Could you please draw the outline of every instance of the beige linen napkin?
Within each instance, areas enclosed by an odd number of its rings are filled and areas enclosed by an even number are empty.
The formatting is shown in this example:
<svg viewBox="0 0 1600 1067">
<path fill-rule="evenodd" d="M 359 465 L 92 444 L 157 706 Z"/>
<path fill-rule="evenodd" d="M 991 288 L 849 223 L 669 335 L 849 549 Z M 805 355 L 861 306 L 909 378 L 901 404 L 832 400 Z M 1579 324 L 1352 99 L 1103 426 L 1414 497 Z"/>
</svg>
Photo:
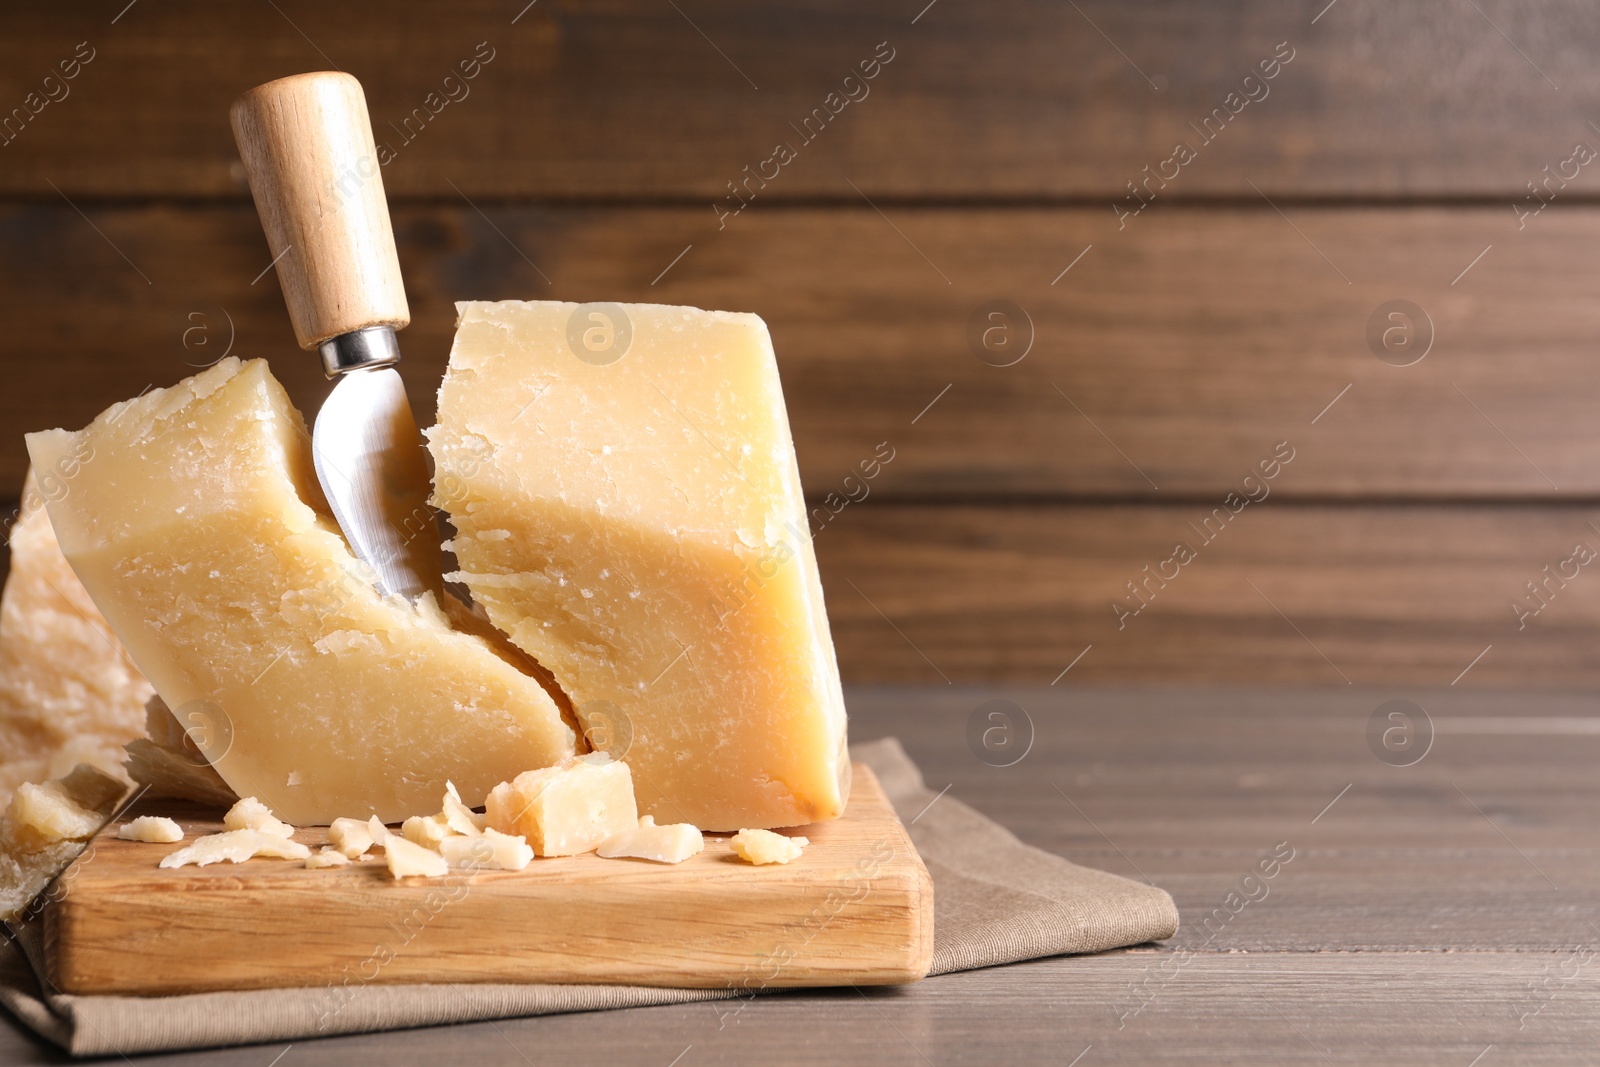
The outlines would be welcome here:
<svg viewBox="0 0 1600 1067">
<path fill-rule="evenodd" d="M 327 1014 L 325 989 L 305 988 L 157 997 L 73 996 L 41 990 L 42 946 L 37 922 L 25 926 L 15 949 L 0 949 L 0 1003 L 37 1033 L 77 1056 L 114 1055 L 256 1043 L 511 1017 L 733 998 L 738 991 L 590 985 L 479 984 L 365 986 L 337 1014 Z M 936 798 L 895 738 L 852 746 L 852 757 L 872 767 L 902 820 L 911 822 L 910 833 L 934 881 L 935 945 L 931 975 L 1059 954 L 1092 952 L 1171 937 L 1179 920 L 1172 898 L 1161 889 L 1074 864 L 1020 842 L 1014 835 L 953 797 Z"/>
</svg>

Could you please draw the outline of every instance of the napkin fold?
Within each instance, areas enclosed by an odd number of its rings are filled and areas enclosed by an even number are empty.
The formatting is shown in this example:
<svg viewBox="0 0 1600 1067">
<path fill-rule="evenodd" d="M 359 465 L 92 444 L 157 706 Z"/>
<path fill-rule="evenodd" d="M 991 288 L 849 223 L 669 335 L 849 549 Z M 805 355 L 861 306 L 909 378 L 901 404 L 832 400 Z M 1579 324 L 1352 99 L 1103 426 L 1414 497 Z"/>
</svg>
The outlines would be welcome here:
<svg viewBox="0 0 1600 1067">
<path fill-rule="evenodd" d="M 330 1018 L 323 988 L 302 988 L 154 997 L 64 995 L 45 986 L 40 923 L 24 926 L 12 950 L 0 950 L 0 1003 L 32 1030 L 76 1056 L 121 1055 L 268 1042 L 502 1018 L 736 998 L 748 992 L 605 985 L 445 984 L 366 986 Z M 1094 952 L 1171 937 L 1178 927 L 1178 914 L 1170 895 L 1159 888 L 1077 865 L 1020 842 L 1013 834 L 957 799 L 932 793 L 897 740 L 889 738 L 852 746 L 852 757 L 873 768 L 933 878 L 935 903 L 935 944 L 931 975 L 1062 954 Z"/>
</svg>

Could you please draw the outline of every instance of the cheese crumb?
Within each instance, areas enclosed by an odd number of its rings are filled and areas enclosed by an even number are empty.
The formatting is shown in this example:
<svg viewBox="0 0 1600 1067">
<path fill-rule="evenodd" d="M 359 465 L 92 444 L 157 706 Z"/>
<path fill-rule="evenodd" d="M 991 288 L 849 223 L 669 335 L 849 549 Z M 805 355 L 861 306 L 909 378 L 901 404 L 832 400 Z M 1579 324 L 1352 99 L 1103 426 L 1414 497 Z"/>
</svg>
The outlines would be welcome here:
<svg viewBox="0 0 1600 1067">
<path fill-rule="evenodd" d="M 40 892 L 83 851 L 86 839 L 108 819 L 126 791 L 125 785 L 91 766 L 79 765 L 63 778 L 34 787 L 21 786 L 0 818 L 0 920 L 15 919 Z M 82 831 L 77 839 L 65 835 L 72 831 Z"/>
<path fill-rule="evenodd" d="M 457 836 L 457 832 L 446 821 L 442 814 L 432 816 L 413 816 L 406 819 L 402 825 L 402 836 L 407 840 L 424 847 L 438 851 L 441 843 L 446 837 Z"/>
<path fill-rule="evenodd" d="M 734 852 L 742 859 L 754 865 L 783 864 L 798 858 L 809 841 L 804 837 L 788 837 L 763 829 L 742 829 L 729 842 Z"/>
<path fill-rule="evenodd" d="M 447 781 L 446 788 L 441 815 L 451 829 L 460 834 L 475 836 L 481 832 L 485 825 L 485 817 L 478 815 L 465 805 L 452 782 Z"/>
<path fill-rule="evenodd" d="M 118 828 L 117 839 L 149 843 L 174 843 L 184 839 L 184 831 L 173 819 L 157 816 L 140 816 Z"/>
<path fill-rule="evenodd" d="M 691 824 L 685 823 L 657 826 L 653 818 L 647 815 L 640 818 L 638 827 L 615 834 L 600 844 L 598 854 L 604 858 L 634 858 L 663 863 L 676 864 L 704 850 L 704 838 L 699 829 Z"/>
<path fill-rule="evenodd" d="M 329 828 L 328 837 L 330 844 L 349 859 L 361 858 L 372 848 L 376 841 L 366 821 L 350 818 L 335 818 Z"/>
<path fill-rule="evenodd" d="M 34 851 L 64 840 L 81 840 L 94 834 L 106 820 L 106 814 L 98 810 L 97 798 L 76 795 L 68 786 L 67 779 L 39 784 L 24 783 L 17 788 L 6 811 L 12 834 L 21 851 Z M 89 780 L 83 772 L 75 769 L 74 774 Z M 116 790 L 120 793 L 123 787 L 115 783 Z"/>
<path fill-rule="evenodd" d="M 478 836 L 455 835 L 441 841 L 440 851 L 451 868 L 521 870 L 527 867 L 534 857 L 534 851 L 521 836 L 513 836 L 488 828 Z"/>
<path fill-rule="evenodd" d="M 305 845 L 274 834 L 252 829 L 239 829 L 197 838 L 191 844 L 164 857 L 158 865 L 162 868 L 177 868 L 188 865 L 204 866 L 223 861 L 239 863 L 258 856 L 287 859 L 304 860 L 311 854 L 309 848 Z"/>
<path fill-rule="evenodd" d="M 381 843 L 385 850 L 385 857 L 389 871 L 395 880 L 405 877 L 439 877 L 448 873 L 449 866 L 444 857 L 438 853 L 390 832 Z"/>
<path fill-rule="evenodd" d="M 577 757 L 570 757 L 555 766 L 529 771 L 495 787 L 487 798 L 487 825 L 503 833 L 523 836 L 538 856 L 569 856 L 594 851 L 602 842 L 620 832 L 637 827 L 639 818 L 628 764 L 610 759 L 604 752 Z"/>
<path fill-rule="evenodd" d="M 305 868 L 310 869 L 319 869 L 345 866 L 351 862 L 350 858 L 340 851 L 331 847 L 325 846 L 318 851 L 308 856 L 305 861 Z"/>
<path fill-rule="evenodd" d="M 224 817 L 224 825 L 227 830 L 252 830 L 286 839 L 292 837 L 294 828 L 278 819 L 266 805 L 254 797 L 245 797 L 232 806 Z"/>
</svg>

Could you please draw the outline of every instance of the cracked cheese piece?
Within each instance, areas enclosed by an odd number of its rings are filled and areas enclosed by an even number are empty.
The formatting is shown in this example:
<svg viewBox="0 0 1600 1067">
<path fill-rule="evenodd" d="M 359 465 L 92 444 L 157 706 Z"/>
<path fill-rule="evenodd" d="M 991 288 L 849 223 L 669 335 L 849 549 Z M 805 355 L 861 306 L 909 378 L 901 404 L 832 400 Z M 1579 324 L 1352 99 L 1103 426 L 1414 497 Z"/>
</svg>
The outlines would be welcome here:
<svg viewBox="0 0 1600 1067">
<path fill-rule="evenodd" d="M 143 703 L 154 691 L 134 666 L 62 554 L 45 507 L 39 482 L 30 471 L 23 488 L 21 510 L 9 533 L 10 562 L 0 603 L 0 804 L 5 804 L 18 784 L 62 777 L 80 762 L 94 765 L 112 777 L 122 777 L 122 744 L 139 737 L 144 720 Z M 66 479 L 84 459 L 69 455 L 62 470 L 47 469 L 44 483 L 51 493 L 65 492 Z"/>
<path fill-rule="evenodd" d="M 534 850 L 522 837 L 505 834 L 491 828 L 476 836 L 457 835 L 441 840 L 440 851 L 451 868 L 515 870 L 525 869 L 534 858 Z"/>
<path fill-rule="evenodd" d="M 579 305 L 555 302 L 458 303 L 458 328 L 429 439 L 436 466 L 434 501 L 453 518 L 460 579 L 498 627 L 552 674 L 570 697 L 592 747 L 628 759 L 643 810 L 664 821 L 687 821 L 711 830 L 798 825 L 835 818 L 843 811 L 849 784 L 845 710 L 773 348 L 758 316 L 655 305 Z"/>
<path fill-rule="evenodd" d="M 175 843 L 183 840 L 184 832 L 177 822 L 170 818 L 157 816 L 139 816 L 118 828 L 117 839 L 147 843 Z"/>
<path fill-rule="evenodd" d="M 433 805 L 448 778 L 472 796 L 526 768 L 553 764 L 576 750 L 576 735 L 543 687 L 482 637 L 455 631 L 430 597 L 417 606 L 378 594 L 371 573 L 351 555 L 317 487 L 305 425 L 263 362 L 226 358 L 189 380 L 112 407 L 81 432 L 56 430 L 28 435 L 30 452 L 41 470 L 88 450 L 60 495 L 47 503 L 63 552 L 117 635 L 181 723 L 200 715 L 210 726 L 195 737 L 204 754 L 236 794 L 258 797 L 294 825 L 325 825 L 336 815 L 368 811 L 394 822 Z"/>
<path fill-rule="evenodd" d="M 684 823 L 660 826 L 656 825 L 654 819 L 648 815 L 641 818 L 637 827 L 620 832 L 602 842 L 597 850 L 599 856 L 606 858 L 637 858 L 663 863 L 676 864 L 704 850 L 704 839 L 700 830 L 693 825 Z"/>
<path fill-rule="evenodd" d="M 275 817 L 269 807 L 254 797 L 246 797 L 234 804 L 225 814 L 223 824 L 226 830 L 255 830 L 283 838 L 292 838 L 295 829 Z"/>
<path fill-rule="evenodd" d="M 111 816 L 127 791 L 125 783 L 90 765 L 78 765 L 65 777 L 40 784 L 24 784 L 17 789 L 0 819 L 0 922 L 18 918 L 44 889 L 84 851 L 90 838 Z"/>
<path fill-rule="evenodd" d="M 159 864 L 160 868 L 177 868 L 189 865 L 204 866 L 220 862 L 241 863 L 256 857 L 304 860 L 311 854 L 308 846 L 273 834 L 251 829 L 240 829 L 198 837 L 190 844 L 162 858 Z"/>
<path fill-rule="evenodd" d="M 492 789 L 487 800 L 486 825 L 500 833 L 523 837 L 539 857 L 568 856 L 594 851 L 606 839 L 639 823 L 629 766 L 602 753 L 571 758 L 556 766 L 526 772 Z"/>
<path fill-rule="evenodd" d="M 743 829 L 730 840 L 730 846 L 740 858 L 754 865 L 785 864 L 800 857 L 804 847 L 810 843 L 806 837 L 787 837 L 762 829 Z"/>
</svg>

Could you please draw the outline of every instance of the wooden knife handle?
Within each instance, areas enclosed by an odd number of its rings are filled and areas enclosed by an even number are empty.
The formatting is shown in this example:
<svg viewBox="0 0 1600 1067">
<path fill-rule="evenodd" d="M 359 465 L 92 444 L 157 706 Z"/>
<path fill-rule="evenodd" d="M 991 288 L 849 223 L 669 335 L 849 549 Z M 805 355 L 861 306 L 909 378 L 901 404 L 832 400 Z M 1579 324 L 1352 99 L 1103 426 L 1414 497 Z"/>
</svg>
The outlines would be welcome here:
<svg viewBox="0 0 1600 1067">
<path fill-rule="evenodd" d="M 272 81 L 247 91 L 231 105 L 231 123 L 300 347 L 309 349 L 334 336 L 374 326 L 404 327 L 410 321 L 364 92 L 355 77 L 339 72 L 313 72 Z"/>
</svg>

